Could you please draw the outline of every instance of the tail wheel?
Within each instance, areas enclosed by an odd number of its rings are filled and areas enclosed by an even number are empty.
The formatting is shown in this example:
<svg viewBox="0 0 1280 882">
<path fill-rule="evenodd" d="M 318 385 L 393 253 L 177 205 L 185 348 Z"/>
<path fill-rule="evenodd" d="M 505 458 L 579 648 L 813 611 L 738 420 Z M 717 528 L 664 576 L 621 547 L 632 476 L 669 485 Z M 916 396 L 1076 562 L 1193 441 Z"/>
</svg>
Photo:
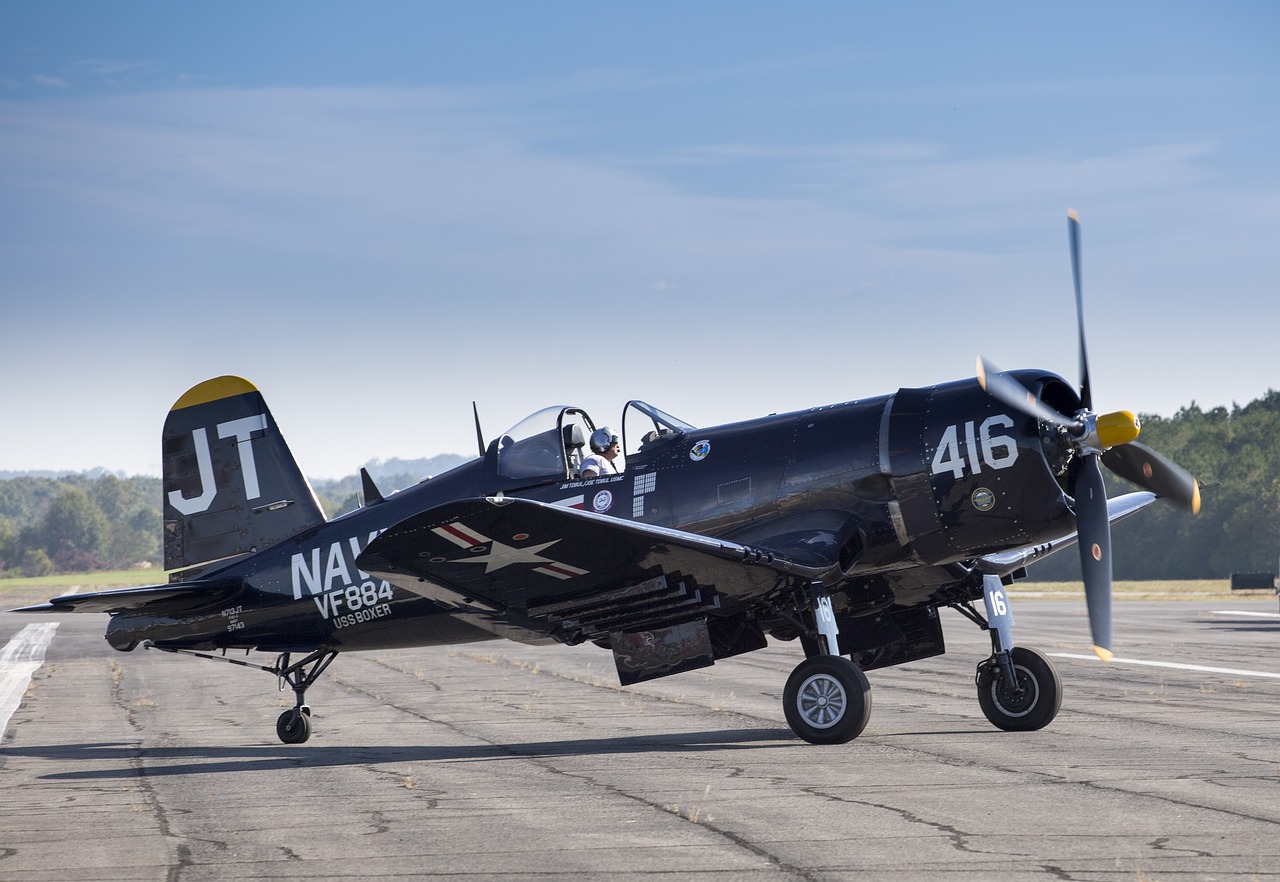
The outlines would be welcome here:
<svg viewBox="0 0 1280 882">
<path fill-rule="evenodd" d="M 989 721 L 998 728 L 1008 731 L 1033 731 L 1045 727 L 1056 717 L 1061 701 L 1061 681 L 1056 669 L 1047 657 L 1035 650 L 1016 646 L 1012 651 L 1012 666 L 1017 683 L 1011 685 L 1003 675 L 1000 666 L 992 662 L 984 662 L 979 669 L 977 688 L 979 705 Z"/>
<path fill-rule="evenodd" d="M 869 720 L 871 708 L 870 685 L 864 673 L 855 663 L 841 656 L 824 655 L 807 659 L 796 667 L 788 679 L 783 695 L 784 713 L 791 728 L 803 740 L 816 744 L 846 743 L 861 733 Z"/>
<path fill-rule="evenodd" d="M 311 721 L 309 709 L 293 708 L 282 713 L 277 721 L 276 728 L 279 739 L 285 744 L 298 744 L 306 742 L 311 736 Z"/>
</svg>

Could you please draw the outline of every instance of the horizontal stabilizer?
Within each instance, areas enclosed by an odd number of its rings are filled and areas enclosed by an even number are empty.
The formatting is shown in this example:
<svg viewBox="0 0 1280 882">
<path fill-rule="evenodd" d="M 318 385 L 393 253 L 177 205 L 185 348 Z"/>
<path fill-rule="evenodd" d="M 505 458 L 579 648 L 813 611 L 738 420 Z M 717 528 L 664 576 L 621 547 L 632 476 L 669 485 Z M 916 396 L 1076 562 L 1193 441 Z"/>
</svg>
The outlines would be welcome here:
<svg viewBox="0 0 1280 882">
<path fill-rule="evenodd" d="M 45 603 L 11 610 L 20 613 L 96 613 L 145 612 L 149 614 L 167 614 L 204 607 L 217 607 L 229 602 L 244 589 L 241 580 L 221 580 L 222 581 L 174 583 L 58 596 Z"/>
</svg>

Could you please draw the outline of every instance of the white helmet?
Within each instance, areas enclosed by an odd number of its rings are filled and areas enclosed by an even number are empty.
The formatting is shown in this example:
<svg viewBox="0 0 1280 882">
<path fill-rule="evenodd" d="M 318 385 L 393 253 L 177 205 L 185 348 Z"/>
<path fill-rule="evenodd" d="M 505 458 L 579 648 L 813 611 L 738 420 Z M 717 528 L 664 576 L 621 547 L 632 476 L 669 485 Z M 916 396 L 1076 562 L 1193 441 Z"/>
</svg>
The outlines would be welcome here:
<svg viewBox="0 0 1280 882">
<path fill-rule="evenodd" d="M 594 431 L 590 437 L 590 446 L 593 452 L 598 453 L 602 453 L 609 449 L 613 444 L 619 442 L 619 436 L 614 430 L 608 427 L 602 427 Z"/>
</svg>

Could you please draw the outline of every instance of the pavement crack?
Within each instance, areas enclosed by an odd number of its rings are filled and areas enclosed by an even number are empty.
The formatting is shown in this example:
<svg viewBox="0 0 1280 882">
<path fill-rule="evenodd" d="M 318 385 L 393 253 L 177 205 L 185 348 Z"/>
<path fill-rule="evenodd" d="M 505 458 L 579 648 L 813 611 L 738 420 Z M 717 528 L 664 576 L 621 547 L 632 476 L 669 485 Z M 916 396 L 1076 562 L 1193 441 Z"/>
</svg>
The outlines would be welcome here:
<svg viewBox="0 0 1280 882">
<path fill-rule="evenodd" d="M 183 872 L 192 865 L 191 850 L 172 830 L 168 812 L 148 775 L 148 770 L 145 764 L 145 748 L 140 740 L 130 751 L 127 763 L 137 779 L 139 788 L 155 820 L 161 834 L 167 841 L 176 842 L 176 858 L 170 866 L 167 876 L 167 882 L 180 882 Z M 135 718 L 132 710 L 124 695 L 124 670 L 112 659 L 110 692 L 112 700 L 121 711 L 128 725 L 141 735 L 145 729 Z"/>
<path fill-rule="evenodd" d="M 817 882 L 818 877 L 804 868 L 788 862 L 778 855 L 752 842 L 747 838 L 732 831 L 718 826 L 702 816 L 701 810 L 686 814 L 677 806 L 660 803 L 644 796 L 598 780 L 588 775 L 565 771 L 554 765 L 549 758 L 522 751 L 519 747 L 498 742 L 444 720 L 432 719 L 419 712 L 379 697 L 380 703 L 406 714 L 442 726 L 460 736 L 487 744 L 496 754 L 526 761 L 556 776 L 581 783 L 686 821 L 766 861 L 774 872 L 801 882 Z M 350 690 L 372 696 L 372 692 L 354 683 L 342 683 Z M 584 681 L 552 673 L 551 675 L 578 682 Z M 393 668 L 403 674 L 408 672 Z"/>
<path fill-rule="evenodd" d="M 1150 846 L 1153 850 L 1172 853 L 1179 853 L 1204 858 L 1215 858 L 1214 854 L 1202 850 L 1187 848 L 1171 847 L 1167 844 L 1172 840 L 1168 837 L 1159 837 L 1151 842 Z"/>
<path fill-rule="evenodd" d="M 910 824 L 923 826 L 944 834 L 956 850 L 967 853 L 982 854 L 987 853 L 970 847 L 969 842 L 973 835 L 954 826 L 927 819 L 907 809 L 868 800 L 853 799 L 835 794 L 828 793 L 812 787 L 801 787 L 800 790 L 811 795 L 831 801 L 881 810 L 897 815 Z"/>
</svg>

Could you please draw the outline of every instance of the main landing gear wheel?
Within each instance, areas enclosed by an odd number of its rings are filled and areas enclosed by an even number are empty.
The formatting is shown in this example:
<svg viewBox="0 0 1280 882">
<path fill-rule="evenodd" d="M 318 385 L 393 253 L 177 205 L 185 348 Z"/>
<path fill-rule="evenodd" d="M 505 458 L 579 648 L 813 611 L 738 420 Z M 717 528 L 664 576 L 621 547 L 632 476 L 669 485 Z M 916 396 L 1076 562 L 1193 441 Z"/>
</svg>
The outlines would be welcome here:
<svg viewBox="0 0 1280 882">
<path fill-rule="evenodd" d="M 1008 731 L 1034 731 L 1046 726 L 1056 717 L 1061 701 L 1061 681 L 1056 669 L 1047 657 L 1037 651 L 1019 646 L 1012 650 L 1011 661 L 1017 683 L 1011 685 L 994 659 L 982 663 L 978 668 L 977 689 L 980 707 L 990 722 L 998 728 Z"/>
<path fill-rule="evenodd" d="M 311 736 L 311 724 L 310 709 L 306 707 L 299 708 L 295 707 L 282 713 L 277 721 L 276 727 L 277 735 L 282 742 L 288 744 L 298 744 L 306 742 Z"/>
<path fill-rule="evenodd" d="M 835 744 L 848 742 L 861 733 L 869 720 L 871 709 L 870 685 L 864 673 L 855 663 L 841 656 L 823 655 L 807 659 L 796 667 L 788 679 L 783 696 L 784 711 L 788 724 L 801 739 L 816 744 Z"/>
</svg>

